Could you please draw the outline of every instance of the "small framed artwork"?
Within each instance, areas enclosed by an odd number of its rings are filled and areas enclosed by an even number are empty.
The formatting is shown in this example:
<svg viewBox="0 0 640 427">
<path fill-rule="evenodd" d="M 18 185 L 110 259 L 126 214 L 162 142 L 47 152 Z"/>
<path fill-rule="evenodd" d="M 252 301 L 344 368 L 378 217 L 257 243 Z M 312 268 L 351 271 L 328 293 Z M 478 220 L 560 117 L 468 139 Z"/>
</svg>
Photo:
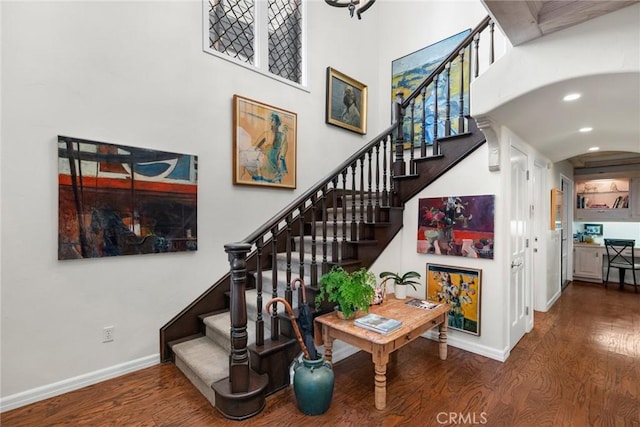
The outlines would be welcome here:
<svg viewBox="0 0 640 427">
<path fill-rule="evenodd" d="M 448 324 L 449 328 L 480 336 L 480 320 L 481 270 L 436 264 L 427 264 L 426 271 L 427 299 L 433 301 L 448 303 L 451 307 L 448 316 Z"/>
<path fill-rule="evenodd" d="M 233 139 L 234 143 L 233 152 L 233 184 L 263 186 L 296 189 L 297 147 L 297 114 L 292 112 L 237 95 L 233 96 Z"/>
<path fill-rule="evenodd" d="M 584 230 L 585 234 L 598 236 L 602 236 L 603 234 L 603 224 L 586 224 L 585 222 L 584 226 Z"/>
<path fill-rule="evenodd" d="M 328 66 L 327 71 L 326 110 L 326 123 L 334 125 L 355 132 L 362 134 L 366 134 L 367 124 L 367 86 L 360 82 Z"/>
<path fill-rule="evenodd" d="M 558 230 L 562 228 L 562 222 L 563 208 L 562 203 L 563 193 L 560 189 L 554 188 L 551 191 L 551 207 L 550 230 Z"/>
</svg>

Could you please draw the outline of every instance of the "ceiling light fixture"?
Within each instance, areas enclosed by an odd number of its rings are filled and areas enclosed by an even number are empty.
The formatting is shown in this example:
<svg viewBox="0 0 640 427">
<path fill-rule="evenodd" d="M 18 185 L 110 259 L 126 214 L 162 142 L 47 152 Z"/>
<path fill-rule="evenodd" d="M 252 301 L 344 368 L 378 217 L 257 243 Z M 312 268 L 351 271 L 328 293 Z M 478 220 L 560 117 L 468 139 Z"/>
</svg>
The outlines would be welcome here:
<svg viewBox="0 0 640 427">
<path fill-rule="evenodd" d="M 582 127 L 584 128 L 580 128 L 579 131 L 583 133 L 590 132 L 594 129 L 591 127 Z"/>
<path fill-rule="evenodd" d="M 361 14 L 367 10 L 374 4 L 376 0 L 325 0 L 325 2 L 331 6 L 343 8 L 349 8 L 350 16 L 353 17 L 355 12 L 357 15 L 358 19 L 361 19 Z"/>
<path fill-rule="evenodd" d="M 596 146 L 592 147 L 591 147 L 587 150 L 591 152 L 595 151 L 599 151 L 600 148 Z"/>
<path fill-rule="evenodd" d="M 568 94 L 562 99 L 565 101 L 573 101 L 579 99 L 581 96 L 581 94 L 577 93 L 570 93 L 572 94 Z"/>
</svg>

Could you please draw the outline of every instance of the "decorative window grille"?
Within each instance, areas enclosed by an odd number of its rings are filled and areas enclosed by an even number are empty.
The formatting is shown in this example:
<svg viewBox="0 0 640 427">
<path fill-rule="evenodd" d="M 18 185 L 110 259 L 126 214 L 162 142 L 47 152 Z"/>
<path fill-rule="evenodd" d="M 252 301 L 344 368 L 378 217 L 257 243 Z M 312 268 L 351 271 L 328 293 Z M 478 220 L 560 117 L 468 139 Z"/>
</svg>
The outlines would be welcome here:
<svg viewBox="0 0 640 427">
<path fill-rule="evenodd" d="M 252 66 L 263 72 L 268 73 L 298 84 L 302 84 L 303 74 L 302 70 L 303 28 L 302 0 L 206 0 L 208 8 L 208 47 L 207 51 L 223 55 L 239 63 Z"/>
</svg>

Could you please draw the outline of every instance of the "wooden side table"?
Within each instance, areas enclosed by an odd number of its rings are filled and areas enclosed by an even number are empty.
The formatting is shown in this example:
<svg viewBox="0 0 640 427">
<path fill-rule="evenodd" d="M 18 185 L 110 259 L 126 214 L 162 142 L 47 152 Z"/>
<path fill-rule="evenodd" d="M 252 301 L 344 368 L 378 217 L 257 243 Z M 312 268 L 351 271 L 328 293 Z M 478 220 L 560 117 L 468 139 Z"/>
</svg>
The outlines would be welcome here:
<svg viewBox="0 0 640 427">
<path fill-rule="evenodd" d="M 424 309 L 404 304 L 411 299 L 399 300 L 392 295 L 387 295 L 384 304 L 372 306 L 369 312 L 402 321 L 402 325 L 399 329 L 386 335 L 375 332 L 355 325 L 353 320 L 343 320 L 337 317 L 333 312 L 318 317 L 314 320 L 321 325 L 325 351 L 325 360 L 332 362 L 332 349 L 334 340 L 338 339 L 357 347 L 371 354 L 375 369 L 375 407 L 380 410 L 386 408 L 386 372 L 390 353 L 413 341 L 427 331 L 438 325 L 439 331 L 439 355 L 441 360 L 446 360 L 447 354 L 447 330 L 449 305 L 441 304 L 433 309 Z"/>
</svg>

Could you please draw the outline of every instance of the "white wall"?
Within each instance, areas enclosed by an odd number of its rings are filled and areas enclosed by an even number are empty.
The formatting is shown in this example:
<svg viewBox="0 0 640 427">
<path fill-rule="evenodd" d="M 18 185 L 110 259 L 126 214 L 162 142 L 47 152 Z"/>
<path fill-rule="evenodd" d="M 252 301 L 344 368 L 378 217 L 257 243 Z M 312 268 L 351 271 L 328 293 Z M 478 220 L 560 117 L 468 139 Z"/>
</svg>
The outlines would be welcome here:
<svg viewBox="0 0 640 427">
<path fill-rule="evenodd" d="M 326 66 L 331 66 L 373 87 L 378 87 L 377 56 L 377 17 L 375 7 L 362 21 L 350 20 L 346 10 L 327 7 L 322 1 L 309 3 L 309 91 L 303 91 L 202 52 L 202 2 L 193 0 L 175 1 L 1 2 L 2 32 L 2 272 L 2 403 L 3 409 L 51 393 L 158 362 L 159 328 L 222 276 L 230 268 L 222 245 L 242 239 L 389 124 L 380 121 L 374 108 L 370 116 L 369 135 L 363 136 L 324 124 Z M 57 261 L 57 135 L 199 155 L 199 248 L 197 252 L 64 261 Z M 232 95 L 239 94 L 298 113 L 298 187 L 297 191 L 232 186 Z M 102 344 L 102 328 L 115 326 L 115 342 Z M 365 34 L 370 42 L 358 46 L 356 59 L 352 41 L 361 39 Z M 368 95 L 371 106 L 381 102 L 375 89 Z"/>
<path fill-rule="evenodd" d="M 506 348 L 505 315 L 506 289 L 503 278 L 502 265 L 508 257 L 506 247 L 501 243 L 509 239 L 502 224 L 507 223 L 508 213 L 505 207 L 506 199 L 501 196 L 502 177 L 500 173 L 489 172 L 486 163 L 488 149 L 485 143 L 456 167 L 427 187 L 405 205 L 403 228 L 380 258 L 372 265 L 371 270 L 378 276 L 381 271 L 394 271 L 401 274 L 411 270 L 418 272 L 423 276 L 418 280 L 421 284 L 416 291 L 408 287 L 408 296 L 426 298 L 426 267 L 427 263 L 448 265 L 481 270 L 481 281 L 480 302 L 481 308 L 480 337 L 450 329 L 448 331 L 448 344 L 469 351 L 502 361 L 508 356 Z M 418 203 L 421 198 L 452 196 L 451 195 L 465 196 L 472 195 L 495 195 L 495 251 L 493 260 L 421 253 L 417 252 Z M 387 292 L 393 292 L 393 288 L 389 286 Z M 431 333 L 432 339 L 437 336 Z"/>
</svg>

